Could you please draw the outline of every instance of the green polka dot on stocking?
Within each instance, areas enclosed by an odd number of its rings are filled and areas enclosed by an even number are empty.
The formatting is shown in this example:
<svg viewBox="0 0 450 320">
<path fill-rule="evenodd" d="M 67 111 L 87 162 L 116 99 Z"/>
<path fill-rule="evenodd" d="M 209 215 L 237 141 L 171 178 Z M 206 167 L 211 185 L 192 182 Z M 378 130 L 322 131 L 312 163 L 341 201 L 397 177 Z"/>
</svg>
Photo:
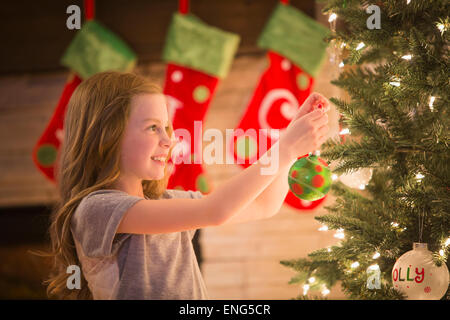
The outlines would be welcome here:
<svg viewBox="0 0 450 320">
<path fill-rule="evenodd" d="M 209 187 L 206 179 L 204 175 L 199 175 L 196 180 L 196 186 L 198 190 L 202 193 L 206 193 L 209 191 Z"/>
<path fill-rule="evenodd" d="M 49 167 L 52 166 L 56 159 L 57 151 L 56 147 L 54 145 L 48 144 L 44 144 L 39 147 L 39 148 L 37 152 L 37 157 L 38 161 L 41 165 L 45 167 Z"/>
<path fill-rule="evenodd" d="M 251 137 L 247 136 L 241 136 L 243 137 L 238 138 L 236 142 L 236 151 L 238 156 L 244 159 L 248 159 L 256 155 L 257 151 L 257 144 L 255 140 Z"/>
<path fill-rule="evenodd" d="M 206 101 L 209 97 L 210 96 L 210 92 L 208 88 L 206 86 L 200 85 L 194 89 L 193 96 L 194 100 L 198 103 L 202 103 Z"/>
<path fill-rule="evenodd" d="M 309 84 L 309 78 L 306 74 L 302 73 L 300 73 L 297 77 L 297 86 L 302 90 L 306 90 L 308 88 Z"/>
</svg>

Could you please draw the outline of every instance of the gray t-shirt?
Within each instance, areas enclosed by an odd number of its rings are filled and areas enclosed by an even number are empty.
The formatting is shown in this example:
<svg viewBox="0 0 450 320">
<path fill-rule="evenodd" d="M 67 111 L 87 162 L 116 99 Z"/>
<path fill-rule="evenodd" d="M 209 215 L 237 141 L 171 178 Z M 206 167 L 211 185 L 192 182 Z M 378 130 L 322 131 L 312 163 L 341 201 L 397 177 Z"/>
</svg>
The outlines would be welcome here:
<svg viewBox="0 0 450 320">
<path fill-rule="evenodd" d="M 208 293 L 199 268 L 193 247 L 192 242 L 196 229 L 179 232 L 159 234 L 115 234 L 121 220 L 128 209 L 143 198 L 130 195 L 123 191 L 112 189 L 103 189 L 91 193 L 82 199 L 72 217 L 71 224 L 71 230 L 76 247 L 77 254 L 81 264 L 81 269 L 91 291 L 94 299 L 162 299 L 169 300 L 184 299 L 188 300 L 209 299 Z M 201 198 L 202 194 L 198 191 L 184 191 L 167 189 L 161 198 Z"/>
</svg>

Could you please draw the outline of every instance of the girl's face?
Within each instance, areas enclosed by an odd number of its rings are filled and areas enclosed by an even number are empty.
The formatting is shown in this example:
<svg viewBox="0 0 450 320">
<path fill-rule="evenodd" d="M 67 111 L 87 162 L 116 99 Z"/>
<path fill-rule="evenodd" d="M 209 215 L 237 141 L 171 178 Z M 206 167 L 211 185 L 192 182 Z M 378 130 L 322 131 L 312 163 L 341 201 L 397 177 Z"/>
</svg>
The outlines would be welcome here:
<svg viewBox="0 0 450 320">
<path fill-rule="evenodd" d="M 130 116 L 124 134 L 121 146 L 121 175 L 127 179 L 152 180 L 161 180 L 164 176 L 164 171 L 169 150 L 173 141 L 172 141 L 167 132 L 169 122 L 165 96 L 162 94 L 142 94 L 134 97 L 131 102 L 131 107 Z"/>
</svg>

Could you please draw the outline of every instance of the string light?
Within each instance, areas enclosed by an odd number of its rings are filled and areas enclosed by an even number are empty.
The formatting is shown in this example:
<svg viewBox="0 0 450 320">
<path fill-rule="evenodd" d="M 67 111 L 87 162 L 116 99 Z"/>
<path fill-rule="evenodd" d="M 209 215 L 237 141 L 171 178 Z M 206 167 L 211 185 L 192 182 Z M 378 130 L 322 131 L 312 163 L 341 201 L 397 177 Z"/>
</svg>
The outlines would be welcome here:
<svg viewBox="0 0 450 320">
<path fill-rule="evenodd" d="M 442 35 L 446 30 L 446 29 L 445 25 L 441 23 L 438 23 L 436 24 L 438 29 L 440 30 L 441 34 Z"/>
<path fill-rule="evenodd" d="M 321 292 L 323 296 L 325 296 L 329 294 L 330 292 L 330 290 L 329 289 L 325 287 L 322 291 L 323 292 Z"/>
<path fill-rule="evenodd" d="M 406 2 L 408 6 L 409 4 L 411 1 L 412 0 L 407 0 Z"/>
<path fill-rule="evenodd" d="M 359 266 L 359 262 L 355 261 L 357 262 L 355 262 L 351 264 L 351 268 L 353 268 L 353 269 L 358 267 Z"/>
<path fill-rule="evenodd" d="M 360 184 L 359 187 L 360 190 L 364 190 L 366 186 L 365 184 Z"/>
<path fill-rule="evenodd" d="M 411 60 L 412 56 L 411 54 L 407 54 L 409 55 L 405 55 L 400 58 L 407 60 Z"/>
<path fill-rule="evenodd" d="M 400 79 L 396 77 L 393 77 L 392 80 L 394 80 L 388 83 L 392 85 L 398 87 L 400 86 Z"/>
<path fill-rule="evenodd" d="M 444 256 L 444 250 L 440 249 L 442 250 L 439 250 L 439 254 L 442 256 Z"/>
<path fill-rule="evenodd" d="M 344 129 L 339 132 L 340 135 L 343 135 L 350 134 L 350 130 L 347 128 Z"/>
<path fill-rule="evenodd" d="M 328 247 L 327 250 L 327 252 L 331 252 L 331 248 Z"/>
<path fill-rule="evenodd" d="M 332 174 L 331 179 L 332 177 L 332 181 L 336 181 L 338 179 L 338 175 L 336 174 Z"/>
<path fill-rule="evenodd" d="M 345 238 L 344 229 L 340 228 L 341 229 L 338 229 L 334 235 L 334 237 L 339 239 L 343 239 Z"/>
<path fill-rule="evenodd" d="M 329 17 L 328 22 L 330 22 L 330 23 L 336 20 L 337 16 L 335 13 L 331 13 L 331 15 Z"/>
<path fill-rule="evenodd" d="M 342 62 L 340 62 L 339 65 L 340 68 L 344 67 L 344 63 Z"/>
<path fill-rule="evenodd" d="M 345 47 L 346 45 L 346 43 L 344 42 L 340 44 L 342 45 L 340 47 L 341 49 Z"/>
<path fill-rule="evenodd" d="M 375 264 L 368 267 L 370 268 L 368 269 L 373 270 L 379 270 L 379 265 L 377 264 Z"/>
<path fill-rule="evenodd" d="M 391 222 L 391 226 L 396 227 L 398 227 L 400 225 L 396 222 Z"/>
<path fill-rule="evenodd" d="M 303 295 L 306 295 L 310 287 L 308 284 L 305 284 L 303 287 Z"/>
<path fill-rule="evenodd" d="M 325 225 L 321 227 L 317 230 L 322 231 L 328 231 L 328 227 Z"/>
<path fill-rule="evenodd" d="M 432 112 L 434 110 L 433 103 L 434 105 L 435 98 L 434 96 L 430 96 L 429 103 L 429 107 Z"/>
<path fill-rule="evenodd" d="M 445 248 L 446 247 L 450 245 L 450 238 L 446 238 L 448 239 L 446 240 L 444 246 L 445 244 Z"/>
<path fill-rule="evenodd" d="M 373 256 L 373 257 L 371 258 L 376 259 L 380 257 L 380 253 L 378 252 L 376 252 Z"/>
<path fill-rule="evenodd" d="M 308 280 L 309 283 L 311 284 L 315 282 L 315 278 L 314 277 L 310 277 Z"/>
<path fill-rule="evenodd" d="M 363 48 L 364 46 L 365 48 L 365 44 L 362 42 L 360 42 L 356 48 L 357 51 Z"/>
<path fill-rule="evenodd" d="M 425 176 L 423 174 L 419 173 L 415 175 L 416 179 L 416 180 L 421 181 Z"/>
</svg>

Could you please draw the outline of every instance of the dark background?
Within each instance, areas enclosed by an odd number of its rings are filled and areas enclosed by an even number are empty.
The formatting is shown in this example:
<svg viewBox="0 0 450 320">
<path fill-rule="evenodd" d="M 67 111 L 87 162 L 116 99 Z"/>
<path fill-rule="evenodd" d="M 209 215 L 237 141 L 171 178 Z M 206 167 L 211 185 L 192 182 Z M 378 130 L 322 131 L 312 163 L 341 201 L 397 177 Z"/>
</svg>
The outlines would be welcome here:
<svg viewBox="0 0 450 320">
<path fill-rule="evenodd" d="M 38 1 L 16 0 L 3 2 L 0 12 L 0 36 L 2 47 L 0 51 L 0 73 L 38 72 L 62 69 L 59 60 L 75 34 L 77 30 L 69 30 L 66 26 L 66 21 L 69 16 L 66 12 L 67 7 L 72 4 L 78 5 L 81 9 L 83 23 L 83 0 L 42 0 Z M 96 0 L 95 5 L 96 19 L 123 39 L 137 54 L 139 63 L 146 63 L 160 60 L 166 34 L 172 15 L 178 8 L 178 0 Z M 227 31 L 239 34 L 241 39 L 237 55 L 244 54 L 260 53 L 263 51 L 256 47 L 257 39 L 272 11 L 277 4 L 278 0 L 191 0 L 190 5 L 190 12 L 209 24 Z M 314 18 L 314 0 L 291 0 L 289 4 L 295 7 Z"/>
</svg>

